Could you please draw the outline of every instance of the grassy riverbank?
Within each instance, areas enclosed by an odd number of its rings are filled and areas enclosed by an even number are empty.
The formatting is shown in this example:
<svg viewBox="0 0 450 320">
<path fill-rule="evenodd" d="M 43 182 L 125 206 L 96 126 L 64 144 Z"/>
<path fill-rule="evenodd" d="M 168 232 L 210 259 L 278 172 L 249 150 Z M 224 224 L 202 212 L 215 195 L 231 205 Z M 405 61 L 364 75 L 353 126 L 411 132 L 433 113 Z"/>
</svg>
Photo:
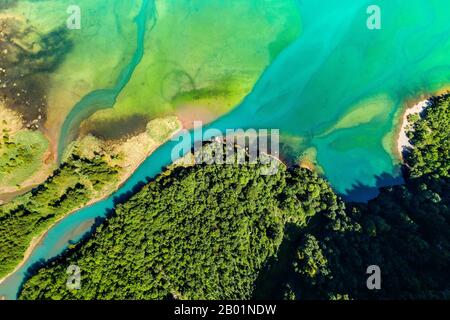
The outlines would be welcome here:
<svg viewBox="0 0 450 320">
<path fill-rule="evenodd" d="M 0 256 L 0 277 L 4 277 L 26 259 L 26 252 L 30 252 L 30 243 L 37 245 L 37 239 L 61 218 L 78 209 L 97 201 L 110 194 L 119 187 L 150 154 L 155 149 L 181 128 L 181 124 L 174 116 L 153 121 L 148 124 L 146 131 L 139 135 L 117 143 L 111 144 L 90 136 L 76 142 L 71 146 L 62 164 L 45 183 L 26 194 L 7 204 L 0 206 L 0 227 L 1 231 L 0 244 L 1 249 Z"/>
</svg>

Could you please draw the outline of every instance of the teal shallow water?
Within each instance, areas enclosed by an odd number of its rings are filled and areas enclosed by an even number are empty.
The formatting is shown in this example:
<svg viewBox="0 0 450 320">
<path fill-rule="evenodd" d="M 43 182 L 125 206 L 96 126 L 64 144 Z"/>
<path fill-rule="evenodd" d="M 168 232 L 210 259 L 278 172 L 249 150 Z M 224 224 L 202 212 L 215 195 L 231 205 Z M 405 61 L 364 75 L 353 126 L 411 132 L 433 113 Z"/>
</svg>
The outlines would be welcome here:
<svg viewBox="0 0 450 320">
<path fill-rule="evenodd" d="M 297 137 L 299 153 L 314 147 L 317 153 L 317 162 L 323 169 L 325 175 L 337 191 L 354 199 L 364 200 L 373 196 L 377 186 L 396 182 L 399 177 L 398 168 L 388 146 L 396 114 L 404 101 L 441 88 L 450 83 L 450 24 L 450 3 L 444 0 L 376 1 L 382 11 L 382 30 L 369 30 L 366 26 L 366 7 L 374 1 L 335 0 L 309 1 L 298 1 L 303 30 L 301 36 L 272 63 L 260 78 L 249 96 L 231 112 L 209 126 L 222 130 L 236 128 L 279 128 L 283 137 Z M 175 142 L 169 142 L 158 149 L 145 161 L 120 190 L 105 200 L 79 211 L 63 220 L 52 229 L 24 266 L 0 286 L 0 294 L 14 299 L 30 265 L 51 258 L 62 252 L 71 241 L 78 241 L 89 228 L 94 218 L 104 216 L 107 210 L 113 208 L 114 199 L 130 191 L 149 177 L 154 177 L 171 162 L 170 155 Z M 111 97 L 111 92 L 98 91 L 92 94 L 99 101 Z M 123 81 L 132 71 L 131 64 L 124 68 L 125 77 L 118 81 L 118 90 L 124 86 Z M 80 103 L 82 111 L 91 108 L 89 95 Z M 364 110 L 353 117 L 347 116 L 357 110 Z M 80 110 L 72 118 L 83 118 Z M 137 33 L 144 32 L 145 23 Z M 135 57 L 140 57 L 138 48 Z"/>
</svg>

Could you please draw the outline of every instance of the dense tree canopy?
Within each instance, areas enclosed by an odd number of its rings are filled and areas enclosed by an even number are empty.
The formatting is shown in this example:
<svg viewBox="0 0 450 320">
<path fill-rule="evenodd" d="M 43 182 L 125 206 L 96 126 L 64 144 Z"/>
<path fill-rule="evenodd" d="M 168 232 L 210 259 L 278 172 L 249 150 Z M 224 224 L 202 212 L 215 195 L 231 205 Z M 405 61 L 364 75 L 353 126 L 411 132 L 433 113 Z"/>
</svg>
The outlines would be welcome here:
<svg viewBox="0 0 450 320">
<path fill-rule="evenodd" d="M 450 213 L 449 144 L 450 140 L 449 95 L 430 99 L 430 105 L 422 115 L 410 117 L 413 124 L 408 135 L 413 146 L 406 159 L 406 172 L 408 177 L 404 185 L 382 189 L 378 197 L 367 204 L 348 204 L 345 214 L 324 216 L 324 213 L 315 215 L 306 228 L 296 233 L 290 244 L 292 253 L 282 265 L 279 261 L 273 262 L 264 280 L 274 276 L 281 280 L 277 285 L 261 286 L 257 293 L 257 297 L 272 297 L 294 299 L 431 299 L 450 299 Z M 368 290 L 366 281 L 369 276 L 366 272 L 367 266 L 376 265 L 380 267 L 382 279 L 382 290 Z M 283 278 L 272 271 L 282 269 Z"/>
<path fill-rule="evenodd" d="M 334 210 L 336 198 L 327 184 L 315 174 L 300 169 L 292 174 L 281 166 L 276 175 L 266 176 L 260 174 L 260 165 L 204 165 L 187 168 L 177 168 L 157 178 L 126 203 L 118 206 L 109 221 L 98 228 L 91 239 L 42 270 L 25 285 L 21 297 L 27 299 L 41 298 L 108 299 L 157 299 L 172 298 L 195 299 L 243 299 L 251 297 L 254 281 L 268 258 L 275 256 L 283 238 L 285 222 L 289 220 L 304 223 L 306 217 L 325 209 Z M 66 289 L 67 274 L 65 269 L 72 264 L 79 266 L 82 271 L 82 289 L 73 291 Z M 293 188 L 286 188 L 286 184 L 292 184 Z M 299 181 L 308 182 L 302 185 Z"/>
<path fill-rule="evenodd" d="M 413 115 L 409 117 L 413 128 L 408 133 L 411 142 L 414 147 L 407 153 L 407 161 L 410 168 L 411 177 L 419 177 L 423 175 L 432 174 L 437 177 L 441 176 L 450 177 L 450 95 L 443 95 L 445 96 L 433 97 L 429 101 L 430 106 L 424 111 L 422 115 Z"/>
<path fill-rule="evenodd" d="M 99 194 L 101 189 L 117 179 L 118 169 L 111 166 L 99 156 L 89 159 L 73 155 L 64 163 L 54 173 L 45 183 L 10 203 L 0 206 L 0 277 L 4 276 L 15 268 L 22 259 L 32 239 L 40 235 L 50 226 L 61 217 L 86 204 L 94 197 Z"/>
<path fill-rule="evenodd" d="M 423 179 L 400 186 L 384 189 L 378 198 L 365 205 L 348 205 L 346 216 L 338 215 L 325 217 L 321 214 L 315 216 L 307 227 L 298 234 L 294 241 L 295 245 L 289 258 L 290 263 L 283 266 L 284 277 L 280 279 L 279 285 L 258 293 L 259 297 L 307 299 L 423 299 L 435 299 L 450 298 L 450 214 L 449 179 L 434 181 L 430 179 Z M 382 285 L 381 290 L 369 290 L 365 284 L 369 275 L 365 272 L 370 265 L 380 266 Z M 277 262 L 269 269 L 276 269 Z"/>
</svg>

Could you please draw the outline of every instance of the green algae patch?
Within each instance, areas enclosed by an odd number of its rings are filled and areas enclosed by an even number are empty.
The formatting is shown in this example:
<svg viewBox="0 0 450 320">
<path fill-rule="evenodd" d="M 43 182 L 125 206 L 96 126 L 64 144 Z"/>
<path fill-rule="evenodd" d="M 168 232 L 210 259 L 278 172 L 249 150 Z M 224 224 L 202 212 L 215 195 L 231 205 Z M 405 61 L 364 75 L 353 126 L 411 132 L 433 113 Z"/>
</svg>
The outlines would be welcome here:
<svg viewBox="0 0 450 320">
<path fill-rule="evenodd" d="M 41 168 L 44 154 L 48 150 L 49 142 L 41 132 L 26 130 L 18 133 L 9 138 L 7 132 L 3 132 L 2 140 L 0 143 L 0 181 L 2 182 L 2 186 L 16 186 L 20 187 L 20 184 L 36 173 Z"/>
<path fill-rule="evenodd" d="M 46 168 L 44 161 L 45 156 L 49 148 L 49 142 L 41 132 L 23 128 L 23 121 L 19 114 L 6 108 L 0 104 L 0 193 L 16 192 L 22 187 L 21 184 L 34 178 L 41 173 L 45 174 Z"/>
<path fill-rule="evenodd" d="M 296 39 L 300 32 L 300 18 L 295 2 L 290 0 L 274 1 L 237 1 L 202 0 L 197 2 L 187 1 L 156 1 L 157 20 L 152 30 L 146 33 L 144 56 L 129 82 L 120 95 L 114 109 L 104 110 L 96 113 L 92 118 L 105 121 L 109 118 L 120 117 L 134 113 L 147 115 L 151 118 L 166 114 L 176 114 L 178 110 L 190 106 L 205 108 L 214 113 L 217 117 L 227 112 L 240 103 L 245 96 L 249 93 L 264 70 L 280 52 Z"/>
<path fill-rule="evenodd" d="M 355 105 L 355 107 L 351 108 L 351 111 L 344 115 L 334 126 L 332 130 L 334 130 L 350 128 L 365 124 L 378 120 L 385 120 L 391 111 L 394 106 L 394 102 L 386 95 L 382 94 L 365 100 Z"/>
</svg>

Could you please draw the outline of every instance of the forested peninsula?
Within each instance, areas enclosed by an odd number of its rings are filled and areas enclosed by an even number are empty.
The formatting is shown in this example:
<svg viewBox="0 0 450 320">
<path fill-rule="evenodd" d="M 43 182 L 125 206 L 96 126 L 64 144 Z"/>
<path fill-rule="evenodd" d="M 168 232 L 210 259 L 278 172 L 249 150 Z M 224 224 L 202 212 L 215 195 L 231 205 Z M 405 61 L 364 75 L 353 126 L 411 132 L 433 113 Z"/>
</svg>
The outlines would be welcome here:
<svg viewBox="0 0 450 320">
<path fill-rule="evenodd" d="M 306 169 L 281 167 L 275 176 L 262 176 L 259 170 L 264 165 L 201 165 L 170 168 L 125 202 L 118 204 L 109 218 L 95 229 L 91 236 L 52 261 L 35 268 L 20 292 L 20 299 L 238 299 L 261 298 L 292 299 L 450 299 L 450 178 L 449 173 L 450 99 L 447 95 L 431 99 L 431 105 L 420 115 L 411 117 L 411 128 L 408 135 L 413 147 L 406 151 L 404 170 L 405 181 L 403 185 L 383 188 L 379 196 L 367 204 L 345 203 L 319 175 Z M 366 268 L 376 264 L 381 269 L 382 285 L 380 290 L 368 290 Z M 77 265 L 81 271 L 81 289 L 69 290 L 66 285 L 68 265 Z"/>
</svg>

